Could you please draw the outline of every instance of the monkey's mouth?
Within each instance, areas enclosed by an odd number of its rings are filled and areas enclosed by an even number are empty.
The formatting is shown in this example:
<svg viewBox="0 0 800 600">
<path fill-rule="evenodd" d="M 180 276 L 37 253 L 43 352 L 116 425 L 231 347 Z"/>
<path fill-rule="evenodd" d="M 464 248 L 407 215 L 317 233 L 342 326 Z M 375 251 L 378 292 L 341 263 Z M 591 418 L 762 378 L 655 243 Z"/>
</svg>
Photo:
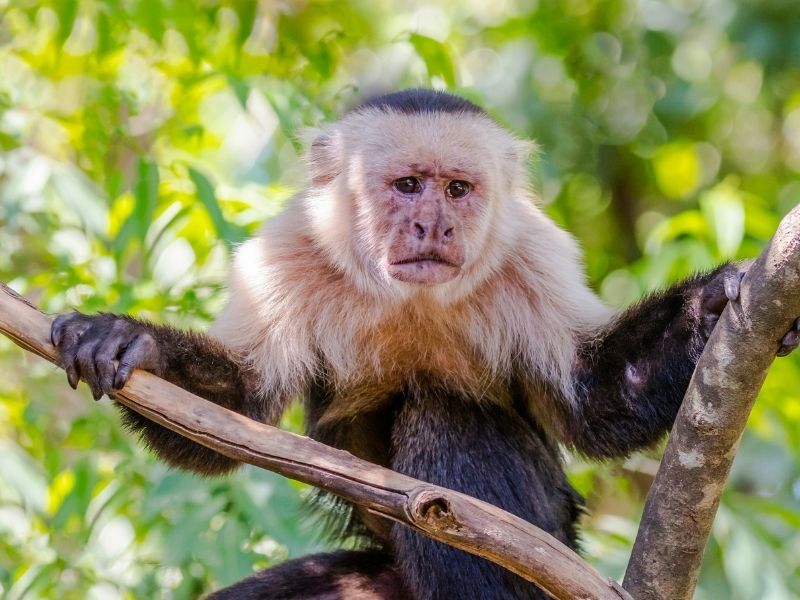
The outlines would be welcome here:
<svg viewBox="0 0 800 600">
<path fill-rule="evenodd" d="M 461 266 L 447 260 L 437 253 L 427 253 L 391 262 L 391 266 L 420 263 L 436 263 L 455 267 L 459 267 Z"/>
<path fill-rule="evenodd" d="M 408 257 L 397 260 L 389 260 L 388 273 L 393 278 L 407 283 L 430 284 L 443 283 L 452 279 L 458 275 L 462 265 L 452 261 L 435 252 L 429 252 Z"/>
</svg>

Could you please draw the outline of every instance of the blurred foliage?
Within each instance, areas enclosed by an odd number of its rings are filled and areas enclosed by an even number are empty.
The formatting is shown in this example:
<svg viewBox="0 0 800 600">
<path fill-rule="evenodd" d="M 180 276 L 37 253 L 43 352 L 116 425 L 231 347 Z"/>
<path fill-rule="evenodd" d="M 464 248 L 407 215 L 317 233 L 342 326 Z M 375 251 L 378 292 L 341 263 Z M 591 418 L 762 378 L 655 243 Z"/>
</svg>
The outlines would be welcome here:
<svg viewBox="0 0 800 600">
<path fill-rule="evenodd" d="M 794 0 L 483 0 L 424 2 L 293 0 L 282 2 L 143 0 L 0 1 L 0 277 L 53 313 L 71 308 L 128 312 L 189 327 L 204 327 L 220 307 L 229 248 L 252 232 L 301 184 L 300 130 L 332 118 L 365 95 L 415 84 L 454 89 L 485 105 L 498 120 L 542 148 L 531 174 L 551 215 L 582 240 L 589 276 L 607 302 L 621 306 L 651 289 L 723 260 L 757 255 L 782 215 L 800 200 L 800 5 Z M 250 467 L 225 480 L 207 480 L 168 470 L 138 449 L 106 402 L 92 404 L 86 391 L 72 392 L 56 370 L 0 339 L 0 595 L 6 598 L 188 598 L 320 545 L 299 509 L 305 487 Z M 800 596 L 800 362 L 794 357 L 776 362 L 754 411 L 717 518 L 697 598 L 788 599 Z M 625 564 L 657 452 L 602 466 L 571 458 L 571 477 L 590 502 L 584 537 L 585 553 L 605 572 L 618 578 Z M 303 414 L 295 408 L 282 425 L 299 430 Z"/>
</svg>

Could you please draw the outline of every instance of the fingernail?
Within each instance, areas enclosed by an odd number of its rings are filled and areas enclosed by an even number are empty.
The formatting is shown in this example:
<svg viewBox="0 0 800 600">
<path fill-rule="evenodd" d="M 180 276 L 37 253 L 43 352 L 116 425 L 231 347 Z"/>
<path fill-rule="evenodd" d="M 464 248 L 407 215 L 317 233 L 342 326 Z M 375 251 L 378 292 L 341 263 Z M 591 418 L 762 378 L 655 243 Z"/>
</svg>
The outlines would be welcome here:
<svg viewBox="0 0 800 600">
<path fill-rule="evenodd" d="M 782 341 L 782 345 L 792 348 L 796 347 L 800 344 L 800 340 L 799 340 L 796 332 L 793 331 L 786 335 Z"/>
<path fill-rule="evenodd" d="M 726 296 L 730 301 L 734 301 L 738 298 L 739 294 L 739 285 L 737 281 L 731 280 L 726 280 L 724 284 L 724 288 Z"/>
</svg>

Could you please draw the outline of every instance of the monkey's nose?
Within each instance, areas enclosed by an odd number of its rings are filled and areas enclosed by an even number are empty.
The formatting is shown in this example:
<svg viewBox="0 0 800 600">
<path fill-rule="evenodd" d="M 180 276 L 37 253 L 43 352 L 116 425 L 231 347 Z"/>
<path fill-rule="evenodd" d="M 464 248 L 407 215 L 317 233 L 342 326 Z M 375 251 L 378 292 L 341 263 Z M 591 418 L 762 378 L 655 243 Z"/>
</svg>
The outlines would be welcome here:
<svg viewBox="0 0 800 600">
<path fill-rule="evenodd" d="M 416 221 L 413 225 L 414 229 L 414 233 L 419 240 L 424 240 L 430 227 L 422 224 Z"/>
</svg>

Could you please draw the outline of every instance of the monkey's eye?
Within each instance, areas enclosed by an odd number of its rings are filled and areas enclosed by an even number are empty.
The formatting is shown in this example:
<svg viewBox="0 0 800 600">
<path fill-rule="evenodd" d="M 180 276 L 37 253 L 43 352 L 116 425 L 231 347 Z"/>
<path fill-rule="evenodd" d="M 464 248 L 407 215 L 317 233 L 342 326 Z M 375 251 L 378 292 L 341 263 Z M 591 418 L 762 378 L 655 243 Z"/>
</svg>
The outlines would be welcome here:
<svg viewBox="0 0 800 600">
<path fill-rule="evenodd" d="M 453 180 L 447 185 L 446 189 L 446 193 L 449 197 L 454 199 L 461 198 L 465 196 L 470 192 L 471 188 L 471 184 L 465 181 L 459 180 Z"/>
<path fill-rule="evenodd" d="M 409 176 L 395 180 L 393 183 L 394 188 L 401 193 L 406 195 L 417 194 L 423 190 L 420 182 L 417 178 Z"/>
</svg>

